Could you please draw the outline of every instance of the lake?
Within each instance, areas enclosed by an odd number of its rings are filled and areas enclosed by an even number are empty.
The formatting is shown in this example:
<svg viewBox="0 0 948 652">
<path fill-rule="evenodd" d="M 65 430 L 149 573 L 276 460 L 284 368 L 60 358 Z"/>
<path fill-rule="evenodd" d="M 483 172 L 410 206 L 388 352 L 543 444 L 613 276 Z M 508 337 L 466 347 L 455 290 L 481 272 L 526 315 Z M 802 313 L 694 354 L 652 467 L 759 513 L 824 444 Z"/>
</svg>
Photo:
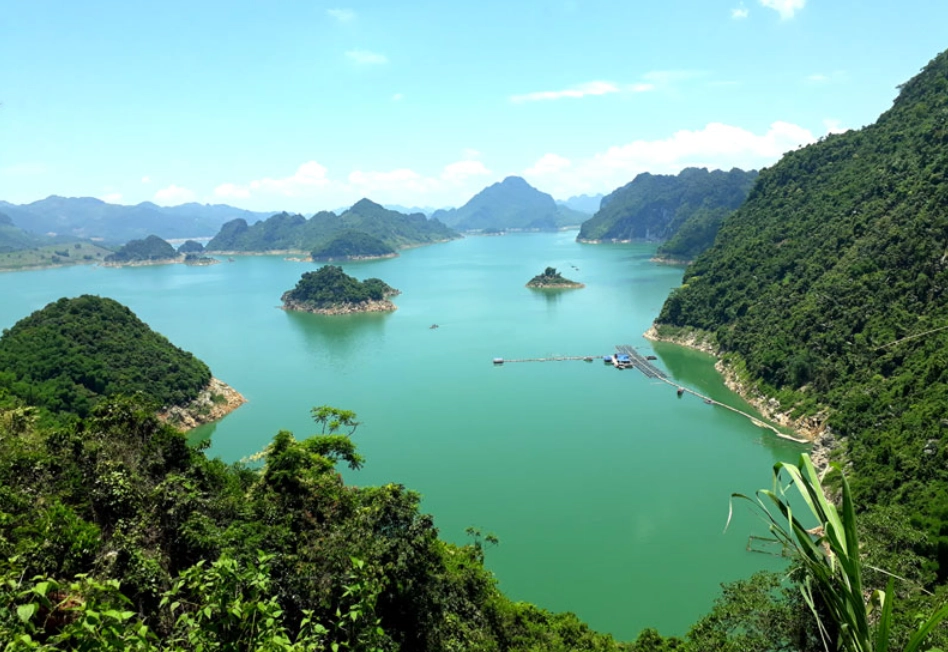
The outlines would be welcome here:
<svg viewBox="0 0 948 652">
<path fill-rule="evenodd" d="M 618 343 L 639 347 L 676 381 L 723 402 L 750 409 L 723 385 L 710 356 L 669 345 L 654 345 L 642 338 L 671 289 L 679 285 L 683 269 L 649 263 L 654 245 L 581 245 L 571 232 L 478 237 L 403 251 L 400 258 L 344 264 L 345 271 L 361 279 L 375 275 L 401 291 L 395 313 L 332 316 L 289 313 L 279 309 L 281 294 L 316 265 L 269 256 L 243 257 L 206 268 L 175 265 L 113 269 L 89 266 L 0 274 L 0 327 L 5 328 L 57 298 L 88 293 L 111 297 L 125 304 L 153 328 L 206 362 L 217 376 L 243 393 L 249 402 L 224 420 L 191 433 L 194 438 L 211 438 L 210 454 L 232 462 L 261 450 L 278 430 L 287 429 L 302 437 L 317 432 L 308 410 L 326 404 L 356 411 L 362 424 L 353 437 L 368 461 L 362 471 L 344 473 L 349 483 L 364 485 L 397 482 L 420 492 L 444 539 L 464 544 L 469 525 L 497 535 L 501 544 L 486 551 L 487 561 L 507 595 L 556 611 L 573 611 L 595 628 L 629 640 L 647 625 L 679 636 L 710 607 L 722 583 L 779 563 L 773 558 L 745 551 L 749 532 L 762 526 L 743 505 L 726 533 L 729 495 L 768 486 L 773 463 L 796 458 L 804 448 L 777 438 L 738 416 L 631 370 L 618 371 L 600 362 Z M 587 287 L 555 293 L 528 290 L 523 285 L 549 265 Z M 597 360 L 492 364 L 492 359 L 589 355 Z"/>
</svg>

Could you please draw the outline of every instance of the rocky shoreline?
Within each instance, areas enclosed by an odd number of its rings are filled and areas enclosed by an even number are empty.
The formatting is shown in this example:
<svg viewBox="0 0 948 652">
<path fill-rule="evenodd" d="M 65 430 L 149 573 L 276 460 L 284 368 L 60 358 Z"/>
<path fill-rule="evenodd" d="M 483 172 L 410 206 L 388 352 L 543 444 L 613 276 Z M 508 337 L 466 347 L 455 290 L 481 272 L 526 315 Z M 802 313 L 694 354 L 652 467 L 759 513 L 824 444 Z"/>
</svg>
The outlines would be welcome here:
<svg viewBox="0 0 948 652">
<path fill-rule="evenodd" d="M 827 415 L 825 410 L 817 415 L 798 418 L 792 418 L 787 412 L 782 412 L 776 399 L 767 397 L 755 390 L 744 385 L 733 370 L 719 358 L 714 366 L 721 375 L 726 386 L 752 405 L 769 420 L 791 430 L 812 445 L 811 458 L 818 469 L 825 469 L 828 465 L 830 452 L 836 447 L 836 438 L 826 424 Z M 720 352 L 710 340 L 710 334 L 688 331 L 679 336 L 661 335 L 654 324 L 643 335 L 646 339 L 671 343 L 701 351 L 718 357 Z"/>
<path fill-rule="evenodd" d="M 559 283 L 537 283 L 531 282 L 526 284 L 526 287 L 532 289 L 548 290 L 567 289 L 575 289 L 584 288 L 586 284 L 569 281 L 571 282 Z"/>
<path fill-rule="evenodd" d="M 153 266 L 175 264 L 185 264 L 191 266 L 207 266 L 221 263 L 218 259 L 205 256 L 198 258 L 193 258 L 189 260 L 186 256 L 182 255 L 174 258 L 167 258 L 151 260 L 138 260 L 123 262 L 99 262 L 98 266 L 111 268 L 134 267 Z"/>
<path fill-rule="evenodd" d="M 284 298 L 281 308 L 285 310 L 304 312 L 315 314 L 332 315 L 352 314 L 370 312 L 391 312 L 397 310 L 397 306 L 388 299 L 355 303 L 341 303 L 326 307 L 318 307 L 306 302 L 299 302 Z"/>
<path fill-rule="evenodd" d="M 245 403 L 246 399 L 236 390 L 217 378 L 212 378 L 207 387 L 200 393 L 198 397 L 185 406 L 173 406 L 159 412 L 158 417 L 183 431 L 187 431 L 204 424 L 219 420 Z"/>
</svg>

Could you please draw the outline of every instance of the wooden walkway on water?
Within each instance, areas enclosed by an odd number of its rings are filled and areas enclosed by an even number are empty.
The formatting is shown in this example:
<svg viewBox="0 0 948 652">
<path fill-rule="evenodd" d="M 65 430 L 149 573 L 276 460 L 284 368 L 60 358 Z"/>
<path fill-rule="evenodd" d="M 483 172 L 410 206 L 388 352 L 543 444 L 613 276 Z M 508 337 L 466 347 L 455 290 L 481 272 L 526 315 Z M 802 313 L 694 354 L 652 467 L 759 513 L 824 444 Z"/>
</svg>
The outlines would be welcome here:
<svg viewBox="0 0 948 652">
<path fill-rule="evenodd" d="M 553 357 L 539 358 L 522 358 L 520 359 L 494 358 L 494 364 L 518 363 L 527 362 L 576 361 L 584 361 L 591 362 L 599 356 L 551 356 Z"/>
<path fill-rule="evenodd" d="M 801 443 L 809 443 L 808 441 L 785 434 L 772 425 L 761 421 L 758 417 L 734 407 L 720 402 L 698 392 L 678 384 L 668 378 L 666 374 L 630 345 L 616 345 L 616 351 L 620 354 L 628 355 L 632 366 L 642 372 L 647 378 L 663 382 L 675 388 L 680 396 L 686 393 L 693 395 L 703 400 L 706 404 L 719 406 L 745 417 L 759 427 L 771 430 L 778 437 Z M 601 359 L 601 356 L 552 356 L 543 358 L 526 358 L 516 359 L 494 358 L 494 365 L 500 365 L 508 363 L 533 362 L 578 361 L 591 362 L 596 359 Z"/>
</svg>

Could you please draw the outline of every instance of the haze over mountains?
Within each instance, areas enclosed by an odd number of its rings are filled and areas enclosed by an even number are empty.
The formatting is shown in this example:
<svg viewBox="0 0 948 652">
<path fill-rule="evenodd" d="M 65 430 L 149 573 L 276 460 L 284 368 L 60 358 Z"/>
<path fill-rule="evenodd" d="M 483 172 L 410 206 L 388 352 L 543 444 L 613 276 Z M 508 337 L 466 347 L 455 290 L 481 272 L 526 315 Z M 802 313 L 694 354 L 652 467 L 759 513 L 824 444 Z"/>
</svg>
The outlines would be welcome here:
<svg viewBox="0 0 948 652">
<path fill-rule="evenodd" d="M 54 196 L 28 204 L 16 205 L 0 200 L 0 211 L 10 217 L 17 227 L 34 234 L 52 234 L 78 239 L 94 239 L 117 244 L 154 234 L 166 239 L 213 236 L 225 222 L 239 217 L 254 221 L 267 217 L 272 213 L 259 213 L 229 206 L 190 203 L 172 207 L 162 207 L 147 201 L 133 206 L 111 204 L 92 197 L 71 198 Z"/>
<path fill-rule="evenodd" d="M 482 190 L 460 208 L 437 211 L 431 216 L 460 231 L 501 230 L 554 230 L 567 226 L 575 226 L 587 219 L 588 215 L 558 204 L 551 196 L 534 188 L 520 177 L 511 176 Z"/>
</svg>

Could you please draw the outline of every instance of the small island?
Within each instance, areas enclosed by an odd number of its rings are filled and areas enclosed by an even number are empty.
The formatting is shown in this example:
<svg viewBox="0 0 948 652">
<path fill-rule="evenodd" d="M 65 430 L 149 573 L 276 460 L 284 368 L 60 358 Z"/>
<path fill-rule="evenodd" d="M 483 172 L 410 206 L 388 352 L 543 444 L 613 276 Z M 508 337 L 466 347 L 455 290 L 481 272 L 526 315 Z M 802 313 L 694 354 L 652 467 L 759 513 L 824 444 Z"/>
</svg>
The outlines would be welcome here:
<svg viewBox="0 0 948 652">
<path fill-rule="evenodd" d="M 554 267 L 547 267 L 543 273 L 532 278 L 525 286 L 532 289 L 567 289 L 582 288 L 586 285 L 564 278 Z"/>
<path fill-rule="evenodd" d="M 286 292 L 282 295 L 283 309 L 329 315 L 348 314 L 362 312 L 384 312 L 393 311 L 398 308 L 388 299 L 401 293 L 378 278 L 370 278 L 361 282 L 343 272 L 340 266 L 326 265 L 314 272 L 305 272 L 294 289 Z"/>
<path fill-rule="evenodd" d="M 118 267 L 183 263 L 197 266 L 210 265 L 218 263 L 217 259 L 201 255 L 205 248 L 199 243 L 190 239 L 177 250 L 165 240 L 155 235 L 150 235 L 144 239 L 138 240 L 131 240 L 114 253 L 104 258 L 103 265 L 109 267 Z"/>
</svg>

